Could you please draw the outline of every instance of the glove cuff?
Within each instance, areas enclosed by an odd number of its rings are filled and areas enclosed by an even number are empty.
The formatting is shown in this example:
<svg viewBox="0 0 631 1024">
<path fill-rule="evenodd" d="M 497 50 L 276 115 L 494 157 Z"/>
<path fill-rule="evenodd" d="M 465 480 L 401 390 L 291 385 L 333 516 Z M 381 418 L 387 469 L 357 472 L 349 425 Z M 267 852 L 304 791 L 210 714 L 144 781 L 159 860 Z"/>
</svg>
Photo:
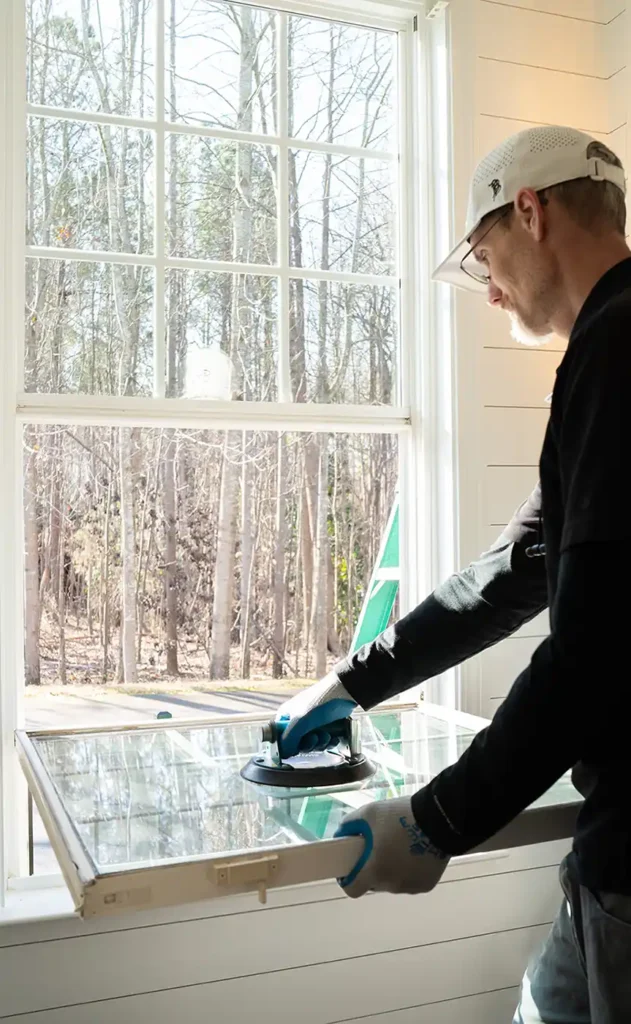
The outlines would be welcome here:
<svg viewBox="0 0 631 1024">
<path fill-rule="evenodd" d="M 460 855 L 467 852 L 474 845 L 459 833 L 446 812 L 433 794 L 430 785 L 425 787 L 414 794 L 411 799 L 411 807 L 416 823 L 422 830 L 434 846 L 448 856 Z"/>
</svg>

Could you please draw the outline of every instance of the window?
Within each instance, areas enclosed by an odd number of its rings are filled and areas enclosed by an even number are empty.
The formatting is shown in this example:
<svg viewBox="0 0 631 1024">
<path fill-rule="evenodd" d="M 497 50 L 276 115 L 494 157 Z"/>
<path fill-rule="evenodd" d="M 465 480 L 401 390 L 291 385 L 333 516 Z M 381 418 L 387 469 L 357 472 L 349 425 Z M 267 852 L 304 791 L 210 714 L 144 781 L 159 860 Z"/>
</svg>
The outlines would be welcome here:
<svg viewBox="0 0 631 1024">
<path fill-rule="evenodd" d="M 367 5 L 281 1 L 276 8 L 218 0 L 126 0 L 118 6 L 92 0 L 11 0 L 5 10 L 3 136 L 8 140 L 0 184 L 6 230 L 1 244 L 2 304 L 3 545 L 1 574 L 3 743 L 7 746 L 43 682 L 72 697 L 83 688 L 101 714 L 103 691 L 117 687 L 120 698 L 152 693 L 151 718 L 164 690 L 187 689 L 179 704 L 231 710 L 259 687 L 261 707 L 283 698 L 285 681 L 317 679 L 349 648 L 394 502 L 400 500 L 403 574 L 398 611 L 413 605 L 429 583 L 422 560 L 425 519 L 419 368 L 425 360 L 421 302 L 418 138 L 419 41 L 411 2 Z M 23 871 L 23 800 L 13 758 L 4 758 L 3 792 L 8 873 Z"/>
</svg>

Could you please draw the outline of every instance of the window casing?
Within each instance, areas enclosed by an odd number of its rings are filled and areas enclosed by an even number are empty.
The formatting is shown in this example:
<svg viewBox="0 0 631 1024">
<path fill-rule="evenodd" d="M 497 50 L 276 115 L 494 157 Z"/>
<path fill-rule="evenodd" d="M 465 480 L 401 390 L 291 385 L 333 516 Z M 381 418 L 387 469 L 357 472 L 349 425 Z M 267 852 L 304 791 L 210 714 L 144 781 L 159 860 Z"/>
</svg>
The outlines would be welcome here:
<svg viewBox="0 0 631 1024">
<path fill-rule="evenodd" d="M 26 424 L 58 424 L 121 427 L 152 427 L 395 433 L 399 436 L 399 491 L 401 507 L 401 612 L 413 607 L 437 581 L 429 555 L 440 531 L 436 501 L 437 473 L 431 442 L 436 405 L 433 399 L 434 348 L 441 341 L 427 316 L 434 298 L 427 274 L 433 255 L 433 192 L 427 166 L 434 143 L 431 132 L 422 130 L 426 113 L 435 111 L 431 97 L 432 70 L 426 58 L 422 6 L 411 0 L 383 3 L 276 2 L 278 131 L 267 133 L 166 121 L 165 112 L 165 1 L 155 0 L 155 115 L 146 118 L 88 110 L 62 109 L 27 102 L 24 74 L 26 46 L 23 0 L 7 0 L 0 13 L 0 133 L 6 144 L 0 166 L 0 209 L 5 227 L 0 243 L 1 449 L 2 476 L 0 550 L 0 693 L 2 717 L 2 879 L 25 873 L 25 793 L 14 751 L 14 730 L 23 726 L 23 589 L 22 430 Z M 54 259 L 59 247 L 24 243 L 26 124 L 29 117 L 152 134 L 155 181 L 164 180 L 168 138 L 198 137 L 277 149 L 277 262 L 265 265 L 169 254 L 167 249 L 164 190 L 155 188 L 152 253 L 63 247 L 65 261 L 149 268 L 154 278 L 152 325 L 153 353 L 151 395 L 44 393 L 24 388 L 24 259 Z M 166 282 L 169 271 L 255 274 L 277 280 L 279 310 L 275 400 L 243 400 L 168 397 L 168 375 L 165 371 Z M 287 118 L 287 29 L 292 13 L 371 27 L 396 34 L 398 103 L 394 124 L 399 144 L 390 152 L 366 153 L 361 147 L 289 138 Z M 290 286 L 296 281 L 391 287 L 398 295 L 398 368 L 396 393 L 390 405 L 295 401 L 290 362 Z M 391 275 L 292 266 L 289 248 L 288 149 L 303 153 L 378 158 L 396 168 L 396 270 Z"/>
</svg>

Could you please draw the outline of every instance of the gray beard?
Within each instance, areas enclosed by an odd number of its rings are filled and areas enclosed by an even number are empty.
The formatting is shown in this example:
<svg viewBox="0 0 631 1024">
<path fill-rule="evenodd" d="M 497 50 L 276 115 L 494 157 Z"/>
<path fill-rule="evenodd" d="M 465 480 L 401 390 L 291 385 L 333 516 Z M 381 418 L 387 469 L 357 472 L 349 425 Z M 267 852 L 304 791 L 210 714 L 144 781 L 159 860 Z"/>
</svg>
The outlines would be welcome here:
<svg viewBox="0 0 631 1024">
<path fill-rule="evenodd" d="M 511 334 L 514 340 L 521 344 L 530 347 L 540 347 L 548 343 L 556 337 L 553 333 L 549 333 L 541 335 L 537 335 L 528 330 L 522 323 L 518 316 L 513 312 L 508 312 L 511 325 Z"/>
</svg>

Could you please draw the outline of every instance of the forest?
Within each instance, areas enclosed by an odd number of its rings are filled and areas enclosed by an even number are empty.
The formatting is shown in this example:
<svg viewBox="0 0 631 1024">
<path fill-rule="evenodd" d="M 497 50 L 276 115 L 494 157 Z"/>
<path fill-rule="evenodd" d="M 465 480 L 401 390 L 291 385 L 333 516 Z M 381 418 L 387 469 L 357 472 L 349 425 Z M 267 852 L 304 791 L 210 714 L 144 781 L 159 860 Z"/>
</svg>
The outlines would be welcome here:
<svg viewBox="0 0 631 1024">
<path fill-rule="evenodd" d="M 398 401 L 396 46 L 388 32 L 211 0 L 165 0 L 161 47 L 153 0 L 31 0 L 28 9 L 26 188 L 26 285 L 24 391 L 60 395 L 151 397 L 278 403 L 283 399 L 279 350 L 287 343 L 289 396 L 294 403 L 385 405 Z M 397 434 L 283 430 L 280 411 L 272 429 L 184 429 L 167 419 L 158 427 L 93 423 L 28 424 L 23 430 L 25 682 L 134 684 L 171 676 L 205 680 L 319 677 L 348 650 L 395 495 L 398 475 Z"/>
</svg>

